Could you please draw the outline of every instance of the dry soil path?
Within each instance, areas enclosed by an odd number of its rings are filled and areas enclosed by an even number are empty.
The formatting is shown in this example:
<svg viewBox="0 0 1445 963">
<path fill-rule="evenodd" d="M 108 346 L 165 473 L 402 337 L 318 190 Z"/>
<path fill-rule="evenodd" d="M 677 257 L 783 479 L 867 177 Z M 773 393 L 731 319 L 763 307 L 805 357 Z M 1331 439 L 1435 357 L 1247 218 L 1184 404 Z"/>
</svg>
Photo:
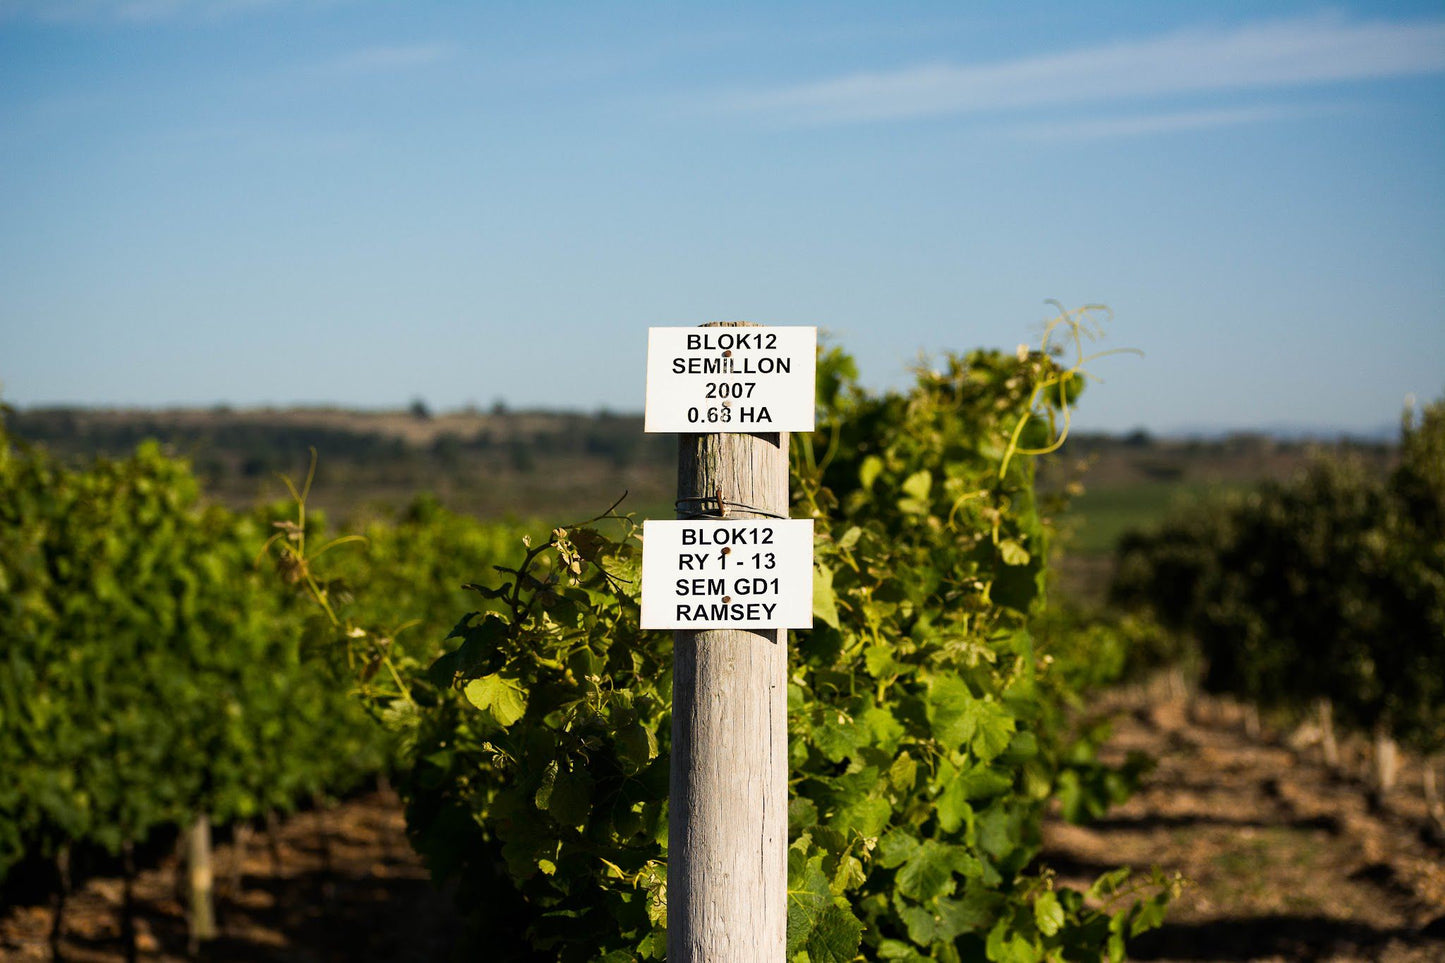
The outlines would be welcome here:
<svg viewBox="0 0 1445 963">
<path fill-rule="evenodd" d="M 1120 713 L 1107 752 L 1116 758 L 1135 748 L 1158 761 L 1137 795 L 1102 821 L 1083 827 L 1053 821 L 1046 828 L 1045 861 L 1058 869 L 1062 878 L 1077 885 L 1114 866 L 1161 867 L 1190 881 L 1163 929 L 1134 941 L 1131 954 L 1137 959 L 1183 961 L 1445 961 L 1445 852 L 1429 831 L 1416 771 L 1410 771 L 1393 800 L 1373 806 L 1360 775 L 1337 775 L 1316 759 L 1318 749 L 1287 740 L 1247 737 L 1238 707 L 1201 699 L 1189 713 L 1155 692 L 1119 692 L 1103 707 Z"/>
<path fill-rule="evenodd" d="M 218 845 L 215 854 L 219 939 L 206 945 L 201 960 L 274 963 L 360 963 L 364 961 L 431 961 L 447 959 L 456 932 L 449 898 L 432 887 L 428 875 L 406 842 L 400 802 L 391 793 L 372 793 L 328 810 L 299 813 L 284 822 L 277 833 L 275 853 L 258 833 L 239 855 L 235 845 Z M 66 905 L 61 958 L 74 963 L 124 963 L 120 920 L 121 882 L 111 876 L 86 880 Z M 188 962 L 184 910 L 177 895 L 175 860 L 170 858 L 136 877 L 137 941 L 141 961 Z M 14 906 L 0 914 L 0 960 L 51 960 L 48 938 L 54 913 L 48 905 Z"/>
</svg>

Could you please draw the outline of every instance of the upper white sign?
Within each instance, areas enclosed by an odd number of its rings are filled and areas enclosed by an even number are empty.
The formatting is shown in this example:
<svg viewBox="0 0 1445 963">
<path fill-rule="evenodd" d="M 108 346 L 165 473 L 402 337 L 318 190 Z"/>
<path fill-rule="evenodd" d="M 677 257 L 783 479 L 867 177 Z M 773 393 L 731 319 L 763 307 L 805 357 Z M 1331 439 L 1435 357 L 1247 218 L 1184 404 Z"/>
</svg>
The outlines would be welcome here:
<svg viewBox="0 0 1445 963">
<path fill-rule="evenodd" d="M 810 431 L 814 429 L 817 328 L 812 326 L 782 327 L 649 327 L 645 417 L 645 432 L 692 432 L 697 433 Z"/>
</svg>

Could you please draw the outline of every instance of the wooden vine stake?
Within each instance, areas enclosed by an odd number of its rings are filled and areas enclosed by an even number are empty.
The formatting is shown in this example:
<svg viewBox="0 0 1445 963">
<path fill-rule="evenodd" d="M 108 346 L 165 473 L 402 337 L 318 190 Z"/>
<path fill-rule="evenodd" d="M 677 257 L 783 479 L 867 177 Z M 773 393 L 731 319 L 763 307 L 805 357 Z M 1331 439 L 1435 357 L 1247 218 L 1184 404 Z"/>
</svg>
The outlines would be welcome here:
<svg viewBox="0 0 1445 963">
<path fill-rule="evenodd" d="M 786 943 L 787 828 L 786 629 L 712 629 L 675 631 L 669 834 L 668 903 L 668 960 L 672 963 L 775 963 L 784 959 Z M 783 517 L 788 515 L 788 433 L 680 434 L 677 496 L 680 506 L 718 497 Z"/>
<path fill-rule="evenodd" d="M 187 905 L 190 955 L 196 956 L 205 942 L 217 938 L 214 897 L 214 880 L 210 821 L 207 813 L 201 813 L 194 818 L 185 832 L 186 841 Z"/>
</svg>

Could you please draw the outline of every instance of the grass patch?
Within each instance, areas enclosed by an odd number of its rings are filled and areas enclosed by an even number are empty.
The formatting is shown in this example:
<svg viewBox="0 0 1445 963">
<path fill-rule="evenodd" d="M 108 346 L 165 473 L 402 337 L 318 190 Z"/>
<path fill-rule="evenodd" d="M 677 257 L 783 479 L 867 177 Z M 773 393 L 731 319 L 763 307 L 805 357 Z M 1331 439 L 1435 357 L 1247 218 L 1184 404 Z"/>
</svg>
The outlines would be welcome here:
<svg viewBox="0 0 1445 963">
<path fill-rule="evenodd" d="M 1228 490 L 1246 487 L 1242 485 L 1227 486 L 1208 482 L 1184 482 L 1159 480 L 1134 482 L 1115 486 L 1090 488 L 1073 500 L 1061 520 L 1066 533 L 1066 551 L 1085 555 L 1111 554 L 1127 531 L 1151 527 L 1177 508 L 1219 497 Z"/>
</svg>

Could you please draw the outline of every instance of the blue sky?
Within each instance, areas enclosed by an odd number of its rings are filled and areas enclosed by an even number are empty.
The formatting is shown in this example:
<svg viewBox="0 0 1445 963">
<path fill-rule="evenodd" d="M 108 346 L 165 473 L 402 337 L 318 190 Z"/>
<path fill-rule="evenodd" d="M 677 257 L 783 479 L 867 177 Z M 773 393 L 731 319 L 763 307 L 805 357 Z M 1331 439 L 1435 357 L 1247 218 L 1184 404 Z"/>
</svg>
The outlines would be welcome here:
<svg viewBox="0 0 1445 963">
<path fill-rule="evenodd" d="M 1112 307 L 1105 347 L 1138 347 L 1146 355 L 1102 358 L 1078 416 L 1085 429 L 1296 426 L 1361 430 L 1394 423 L 1408 392 L 1427 400 L 1445 394 L 1445 11 L 1438 2 L 1353 4 L 1196 2 L 583 4 L 378 2 L 355 0 L 0 0 L 0 397 L 16 405 L 339 404 L 392 408 L 419 396 L 438 409 L 469 404 L 641 410 L 646 327 L 731 319 L 821 326 L 858 357 L 867 384 L 900 385 L 919 354 L 1036 340 L 1050 300 Z"/>
</svg>

